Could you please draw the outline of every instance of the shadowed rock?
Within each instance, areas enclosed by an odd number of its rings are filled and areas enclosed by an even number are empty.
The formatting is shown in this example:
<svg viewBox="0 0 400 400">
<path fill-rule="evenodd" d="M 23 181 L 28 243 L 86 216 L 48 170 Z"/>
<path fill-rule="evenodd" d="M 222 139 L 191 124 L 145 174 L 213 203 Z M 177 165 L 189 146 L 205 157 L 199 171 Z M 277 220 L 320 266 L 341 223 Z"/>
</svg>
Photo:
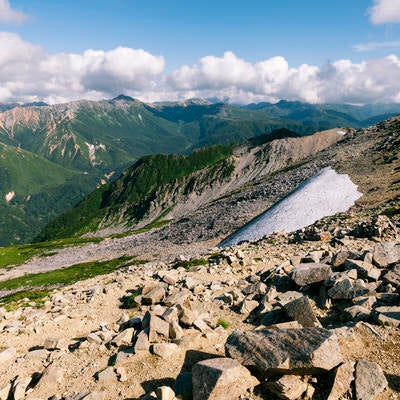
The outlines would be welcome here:
<svg viewBox="0 0 400 400">
<path fill-rule="evenodd" d="M 227 355 L 238 360 L 242 364 L 247 367 L 252 367 L 262 375 L 269 373 L 298 374 L 315 374 L 327 372 L 342 362 L 342 357 L 337 338 L 328 330 L 321 328 L 303 328 L 301 329 L 291 329 L 271 330 L 265 329 L 243 332 L 234 332 L 228 337 L 225 347 Z"/>
</svg>

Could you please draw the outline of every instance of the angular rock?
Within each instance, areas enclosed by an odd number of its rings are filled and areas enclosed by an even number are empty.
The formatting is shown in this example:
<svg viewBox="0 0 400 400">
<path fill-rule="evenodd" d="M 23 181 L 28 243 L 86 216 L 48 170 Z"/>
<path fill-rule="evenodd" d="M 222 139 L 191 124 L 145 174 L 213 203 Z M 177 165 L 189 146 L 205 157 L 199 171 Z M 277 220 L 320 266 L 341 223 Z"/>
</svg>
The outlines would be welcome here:
<svg viewBox="0 0 400 400">
<path fill-rule="evenodd" d="M 165 305 L 170 307 L 175 305 L 182 304 L 187 300 L 190 295 L 190 291 L 187 289 L 183 289 L 178 292 L 172 294 L 167 297 L 164 301 Z"/>
<path fill-rule="evenodd" d="M 58 367 L 53 364 L 50 364 L 50 365 L 46 367 L 41 376 L 39 382 L 35 388 L 35 389 L 39 389 L 41 387 L 47 387 L 54 388 L 54 386 L 58 383 L 62 381 L 63 377 L 64 374 L 62 369 Z"/>
<path fill-rule="evenodd" d="M 127 373 L 124 367 L 117 367 L 115 371 L 119 381 L 122 382 L 128 381 L 127 380 Z"/>
<path fill-rule="evenodd" d="M 378 364 L 364 360 L 361 360 L 357 362 L 355 369 L 355 386 L 356 400 L 372 400 L 387 387 L 388 383 L 382 370 Z"/>
<path fill-rule="evenodd" d="M 252 388 L 253 384 L 253 380 L 249 371 L 235 360 L 227 358 L 215 358 L 202 361 L 194 365 L 192 369 L 193 393 L 193 400 L 229 400 L 236 399 L 245 394 L 248 389 Z"/>
<path fill-rule="evenodd" d="M 174 343 L 158 343 L 153 345 L 153 353 L 158 356 L 162 358 L 167 359 L 174 356 L 180 348 Z"/>
<path fill-rule="evenodd" d="M 396 265 L 393 269 L 385 274 L 383 278 L 386 282 L 388 282 L 394 286 L 399 289 L 400 287 L 400 265 Z"/>
<path fill-rule="evenodd" d="M 159 317 L 148 312 L 147 311 L 143 319 L 143 327 L 148 333 L 148 340 L 151 342 L 155 342 L 169 339 L 169 323 L 165 321 Z"/>
<path fill-rule="evenodd" d="M 378 307 L 374 310 L 377 315 L 377 321 L 383 325 L 387 325 L 396 327 L 400 327 L 400 306 L 380 306 L 382 307 Z"/>
<path fill-rule="evenodd" d="M 210 328 L 204 320 L 199 317 L 193 322 L 193 326 L 199 330 L 199 331 L 204 332 L 210 331 L 211 328 Z"/>
<path fill-rule="evenodd" d="M 351 391 L 351 385 L 354 380 L 355 362 L 345 362 L 337 368 L 335 372 L 335 376 L 332 388 L 327 400 L 337 400 L 342 399 L 345 394 Z"/>
<path fill-rule="evenodd" d="M 254 368 L 262 375 L 269 373 L 296 374 L 316 374 L 329 371 L 342 362 L 342 357 L 336 335 L 328 330 L 321 328 L 304 328 L 300 329 L 288 329 L 274 330 L 263 329 L 252 331 L 232 333 L 228 338 L 225 345 L 226 355 L 236 359 L 245 366 Z"/>
<path fill-rule="evenodd" d="M 279 306 L 284 306 L 285 304 L 290 302 L 296 299 L 303 297 L 303 294 L 299 292 L 295 291 L 288 291 L 276 297 L 277 304 L 281 305 Z"/>
<path fill-rule="evenodd" d="M 334 299 L 350 299 L 364 295 L 370 291 L 366 285 L 361 279 L 354 280 L 346 278 L 336 282 L 332 288 L 328 290 L 328 296 Z"/>
<path fill-rule="evenodd" d="M 252 311 L 256 309 L 259 305 L 258 301 L 254 300 L 246 299 L 244 299 L 241 304 L 239 310 L 240 313 L 246 315 L 250 314 Z"/>
<path fill-rule="evenodd" d="M 271 392 L 281 399 L 288 400 L 295 400 L 300 398 L 307 389 L 308 385 L 299 377 L 294 375 L 284 375 L 278 380 L 274 382 L 267 382 L 266 386 L 270 392 Z"/>
<path fill-rule="evenodd" d="M 354 305 L 343 310 L 344 314 L 351 320 L 356 321 L 368 321 L 371 317 L 371 311 L 364 307 L 359 305 Z"/>
<path fill-rule="evenodd" d="M 11 383 L 9 383 L 4 386 L 5 387 L 0 388 L 0 400 L 8 400 L 9 398 L 10 393 L 12 388 Z"/>
<path fill-rule="evenodd" d="M 132 340 L 134 333 L 134 328 L 128 328 L 121 332 L 117 335 L 111 340 L 111 344 L 112 344 L 118 347 L 123 346 L 128 346 L 132 345 Z"/>
<path fill-rule="evenodd" d="M 101 371 L 100 371 L 96 374 L 96 378 L 99 382 L 103 382 L 116 381 L 117 376 L 116 375 L 114 371 L 114 368 L 110 366 Z"/>
<path fill-rule="evenodd" d="M 142 304 L 147 305 L 157 304 L 158 303 L 162 301 L 165 296 L 165 289 L 163 286 L 159 285 L 150 290 L 147 294 L 142 294 Z"/>
<path fill-rule="evenodd" d="M 175 307 L 170 307 L 163 313 L 162 318 L 166 321 L 170 323 L 173 321 L 178 321 L 178 309 Z"/>
<path fill-rule="evenodd" d="M 386 267 L 400 262 L 400 247 L 396 246 L 396 242 L 381 242 L 383 243 L 378 243 L 374 246 L 373 257 L 373 261 L 376 266 L 380 268 L 386 268 Z"/>
<path fill-rule="evenodd" d="M 54 350 L 58 348 L 58 344 L 59 340 L 58 338 L 52 338 L 48 337 L 47 339 L 46 337 L 43 347 L 48 350 Z"/>
<path fill-rule="evenodd" d="M 284 308 L 289 318 L 299 322 L 303 327 L 313 327 L 322 326 L 314 314 L 311 304 L 307 296 L 302 297 L 285 304 Z"/>
<path fill-rule="evenodd" d="M 148 334 L 144 331 L 142 331 L 137 335 L 136 340 L 134 347 L 134 351 L 136 355 L 137 353 L 141 352 L 145 352 L 149 351 L 150 345 L 149 339 L 148 338 Z"/>
<path fill-rule="evenodd" d="M 183 334 L 183 330 L 178 323 L 179 322 L 173 321 L 169 323 L 169 335 L 170 339 L 174 339 L 173 340 L 182 338 Z"/>
<path fill-rule="evenodd" d="M 158 388 L 157 387 L 156 392 L 157 400 L 174 400 L 176 399 L 174 391 L 169 387 L 167 386 L 163 386 Z"/>
<path fill-rule="evenodd" d="M 183 325 L 187 326 L 191 326 L 196 319 L 197 317 L 197 313 L 184 306 L 178 304 L 179 318 L 179 320 Z"/>
<path fill-rule="evenodd" d="M 345 264 L 344 264 L 346 269 L 355 269 L 358 271 L 358 275 L 362 278 L 368 278 L 375 281 L 379 280 L 381 274 L 381 270 L 375 267 L 371 264 L 363 261 L 346 259 Z"/>
<path fill-rule="evenodd" d="M 14 400 L 21 400 L 25 399 L 25 393 L 27 388 L 31 381 L 31 377 L 17 377 L 13 383 L 12 387 L 13 399 Z"/>
<path fill-rule="evenodd" d="M 294 267 L 291 274 L 291 277 L 295 283 L 299 286 L 305 286 L 314 283 L 321 282 L 328 278 L 328 277 L 332 275 L 332 271 L 330 266 L 326 264 L 314 263 L 306 263 L 304 264 L 299 264 Z"/>
<path fill-rule="evenodd" d="M 13 347 L 8 347 L 1 350 L 0 351 L 0 367 L 3 367 L 15 358 L 17 353 L 15 348 Z"/>
<path fill-rule="evenodd" d="M 102 339 L 95 333 L 90 333 L 86 338 L 89 343 L 93 343 L 100 344 L 102 343 Z"/>
</svg>

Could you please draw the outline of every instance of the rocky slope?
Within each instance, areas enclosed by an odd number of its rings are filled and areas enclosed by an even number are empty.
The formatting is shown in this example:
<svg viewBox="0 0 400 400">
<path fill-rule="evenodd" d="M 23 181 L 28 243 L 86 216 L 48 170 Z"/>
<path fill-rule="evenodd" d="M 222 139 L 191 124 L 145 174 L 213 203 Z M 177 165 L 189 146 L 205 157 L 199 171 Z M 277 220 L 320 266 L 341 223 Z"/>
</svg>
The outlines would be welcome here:
<svg viewBox="0 0 400 400">
<path fill-rule="evenodd" d="M 201 258 L 184 257 L 171 251 L 169 257 L 159 256 L 145 265 L 131 264 L 114 273 L 58 289 L 37 303 L 27 299 L 1 310 L 0 395 L 2 399 L 192 399 L 366 399 L 386 400 L 400 398 L 399 325 L 400 253 L 397 228 L 386 217 L 376 217 L 361 224 L 347 220 L 325 221 L 291 235 L 273 235 L 254 243 L 247 243 L 224 250 L 204 250 Z"/>
</svg>

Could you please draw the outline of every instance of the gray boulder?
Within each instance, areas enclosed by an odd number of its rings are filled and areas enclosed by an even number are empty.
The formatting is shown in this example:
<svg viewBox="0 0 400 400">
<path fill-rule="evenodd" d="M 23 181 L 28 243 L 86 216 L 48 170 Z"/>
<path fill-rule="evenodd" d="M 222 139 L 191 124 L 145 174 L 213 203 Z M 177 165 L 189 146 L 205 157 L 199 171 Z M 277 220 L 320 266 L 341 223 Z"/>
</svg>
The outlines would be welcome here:
<svg viewBox="0 0 400 400">
<path fill-rule="evenodd" d="M 315 283 L 321 282 L 328 278 L 332 273 L 331 268 L 328 264 L 312 263 L 304 263 L 295 266 L 292 271 L 291 277 L 295 283 L 299 286 L 305 286 L 310 284 Z"/>
<path fill-rule="evenodd" d="M 342 357 L 336 335 L 328 330 L 321 328 L 304 328 L 300 329 L 265 329 L 243 332 L 234 332 L 228 338 L 225 345 L 226 355 L 236 359 L 245 366 L 254 368 L 262 375 L 269 373 L 296 374 L 316 374 L 329 371 L 342 362 Z"/>
<path fill-rule="evenodd" d="M 356 400 L 372 400 L 387 387 L 388 383 L 382 370 L 378 364 L 364 360 L 361 360 L 357 362 L 355 370 L 355 384 Z"/>
</svg>

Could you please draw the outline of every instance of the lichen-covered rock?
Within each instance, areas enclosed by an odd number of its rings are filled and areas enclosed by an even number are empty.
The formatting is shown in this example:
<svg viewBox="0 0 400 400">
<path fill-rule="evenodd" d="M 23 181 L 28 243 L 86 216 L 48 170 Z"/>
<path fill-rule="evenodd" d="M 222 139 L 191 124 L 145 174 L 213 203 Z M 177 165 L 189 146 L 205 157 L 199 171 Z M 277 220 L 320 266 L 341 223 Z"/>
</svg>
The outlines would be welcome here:
<svg viewBox="0 0 400 400">
<path fill-rule="evenodd" d="M 361 360 L 357 362 L 355 370 L 355 384 L 356 400 L 372 400 L 387 387 L 388 383 L 382 370 L 378 364 L 364 360 Z"/>
</svg>

